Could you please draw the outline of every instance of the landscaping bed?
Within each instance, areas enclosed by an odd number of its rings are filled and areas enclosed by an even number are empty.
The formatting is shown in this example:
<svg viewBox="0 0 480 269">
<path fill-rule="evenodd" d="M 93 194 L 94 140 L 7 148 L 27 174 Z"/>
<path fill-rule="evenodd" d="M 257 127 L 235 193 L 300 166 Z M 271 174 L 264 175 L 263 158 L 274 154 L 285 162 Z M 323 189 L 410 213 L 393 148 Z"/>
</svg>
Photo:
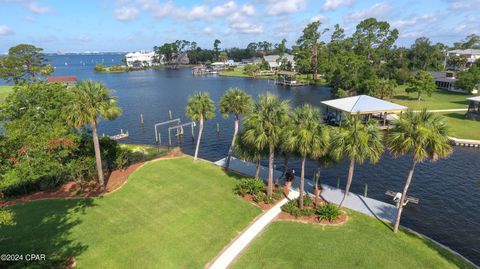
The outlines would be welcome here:
<svg viewBox="0 0 480 269">
<path fill-rule="evenodd" d="M 280 201 L 287 196 L 285 192 L 285 189 L 278 186 L 274 186 L 272 196 L 270 197 L 267 196 L 267 186 L 262 180 L 258 179 L 251 178 L 247 178 L 238 182 L 234 189 L 234 193 L 249 201 L 253 204 L 257 205 L 265 211 L 273 207 Z"/>
</svg>

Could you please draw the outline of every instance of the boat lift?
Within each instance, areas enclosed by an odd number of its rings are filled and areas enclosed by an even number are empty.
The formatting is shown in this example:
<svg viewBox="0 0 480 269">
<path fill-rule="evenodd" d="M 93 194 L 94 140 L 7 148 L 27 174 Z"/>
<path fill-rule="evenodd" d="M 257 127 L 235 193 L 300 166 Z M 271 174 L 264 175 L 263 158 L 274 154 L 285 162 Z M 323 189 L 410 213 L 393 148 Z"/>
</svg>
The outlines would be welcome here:
<svg viewBox="0 0 480 269">
<path fill-rule="evenodd" d="M 385 194 L 387 196 L 389 196 L 393 198 L 392 200 L 396 203 L 398 209 L 401 200 L 402 194 L 403 193 L 387 190 Z M 406 195 L 403 206 L 406 206 L 409 202 L 414 204 L 418 204 L 419 203 L 419 199 L 418 198 L 407 195 Z"/>
<path fill-rule="evenodd" d="M 176 129 L 177 131 L 177 136 L 183 135 L 183 127 L 190 126 L 191 126 L 192 138 L 193 140 L 194 134 L 194 128 L 196 125 L 196 123 L 194 121 L 186 123 L 182 124 L 181 124 L 174 126 L 168 128 L 169 140 L 169 145 L 171 145 L 171 132 L 169 132 L 173 129 Z M 180 128 L 180 134 L 178 131 Z"/>
<path fill-rule="evenodd" d="M 160 126 L 172 123 L 176 123 L 177 125 L 181 123 L 181 122 L 180 118 L 175 118 L 177 119 L 174 119 L 167 121 L 155 124 L 154 126 L 155 132 L 155 139 L 160 145 L 161 143 L 161 131 L 160 133 L 157 129 L 158 126 Z M 170 129 L 168 130 L 170 131 Z M 170 132 L 168 133 L 170 134 Z"/>
</svg>

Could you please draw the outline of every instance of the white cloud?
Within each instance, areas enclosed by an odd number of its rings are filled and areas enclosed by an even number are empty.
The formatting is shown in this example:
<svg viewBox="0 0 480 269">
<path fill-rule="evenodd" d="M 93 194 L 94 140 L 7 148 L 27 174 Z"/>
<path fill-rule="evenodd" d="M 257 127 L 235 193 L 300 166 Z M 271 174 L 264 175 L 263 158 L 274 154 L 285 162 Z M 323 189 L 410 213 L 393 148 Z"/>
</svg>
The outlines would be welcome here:
<svg viewBox="0 0 480 269">
<path fill-rule="evenodd" d="M 44 14 L 50 12 L 50 8 L 46 6 L 41 5 L 35 2 L 28 2 L 26 5 L 27 8 L 32 12 L 36 14 Z"/>
<path fill-rule="evenodd" d="M 190 10 L 188 10 L 185 12 L 180 11 L 181 15 L 182 14 L 180 18 L 184 17 L 182 16 L 186 14 L 186 18 L 191 20 L 202 19 L 207 19 L 209 14 L 209 10 L 208 6 L 202 5 L 198 5 L 200 6 L 195 6 Z"/>
<path fill-rule="evenodd" d="M 245 4 L 247 5 L 243 5 L 241 11 L 247 15 L 250 16 L 254 16 L 256 13 L 255 7 L 252 5 L 251 5 Z"/>
<path fill-rule="evenodd" d="M 321 23 L 325 23 L 327 21 L 327 17 L 323 15 L 319 15 L 312 17 L 310 20 L 310 22 L 320 21 Z"/>
<path fill-rule="evenodd" d="M 157 18 L 158 19 L 170 15 L 175 12 L 175 7 L 172 2 L 160 3 L 159 1 L 155 0 L 138 0 L 138 2 L 143 9 L 151 13 L 153 17 Z"/>
<path fill-rule="evenodd" d="M 326 0 L 326 1 L 322 6 L 322 10 L 326 10 L 325 11 L 329 10 L 333 10 L 343 6 L 349 6 L 353 5 L 356 1 L 357 0 Z"/>
<path fill-rule="evenodd" d="M 0 25 L 0 36 L 2 36 L 11 35 L 15 33 L 7 26 L 5 25 Z"/>
<path fill-rule="evenodd" d="M 219 17 L 223 17 L 233 12 L 237 9 L 237 5 L 234 1 L 230 1 L 220 6 L 216 6 L 212 9 L 211 14 L 212 16 Z"/>
<path fill-rule="evenodd" d="M 124 7 L 126 6 L 118 8 L 114 11 L 114 15 L 117 20 L 124 21 L 129 21 L 133 20 L 137 18 L 139 14 L 139 11 L 134 7 Z"/>
<path fill-rule="evenodd" d="M 274 16 L 283 14 L 294 13 L 298 12 L 302 10 L 306 7 L 306 0 L 267 0 L 266 7 L 266 14 L 269 15 Z"/>
<path fill-rule="evenodd" d="M 213 33 L 213 29 L 209 27 L 205 27 L 204 29 L 203 27 L 203 33 L 208 34 L 208 35 Z"/>
<path fill-rule="evenodd" d="M 478 9 L 478 5 L 480 5 L 480 0 L 449 0 L 449 8 L 454 10 L 465 9 L 469 9 L 471 8 Z"/>
<path fill-rule="evenodd" d="M 349 14 L 345 17 L 346 20 L 350 22 L 357 22 L 367 18 L 374 17 L 374 18 L 383 17 L 387 17 L 389 12 L 391 11 L 391 7 L 389 3 L 385 2 L 381 2 L 373 5 L 366 9 L 353 12 Z"/>
<path fill-rule="evenodd" d="M 406 27 L 413 26 L 425 23 L 431 23 L 437 21 L 438 17 L 438 15 L 428 14 L 424 14 L 426 15 L 411 17 L 412 18 L 398 20 L 391 23 L 391 26 L 395 28 L 402 29 Z"/>
<path fill-rule="evenodd" d="M 87 35 L 83 34 L 81 35 L 77 38 L 79 42 L 80 41 L 83 42 L 87 42 L 91 41 L 91 37 Z"/>
<path fill-rule="evenodd" d="M 238 12 L 236 12 L 226 19 L 229 24 L 229 31 L 227 32 L 231 33 L 235 32 L 247 34 L 259 34 L 264 32 L 263 26 L 259 24 L 254 23 L 253 24 L 251 19 L 246 17 L 242 14 Z"/>
</svg>

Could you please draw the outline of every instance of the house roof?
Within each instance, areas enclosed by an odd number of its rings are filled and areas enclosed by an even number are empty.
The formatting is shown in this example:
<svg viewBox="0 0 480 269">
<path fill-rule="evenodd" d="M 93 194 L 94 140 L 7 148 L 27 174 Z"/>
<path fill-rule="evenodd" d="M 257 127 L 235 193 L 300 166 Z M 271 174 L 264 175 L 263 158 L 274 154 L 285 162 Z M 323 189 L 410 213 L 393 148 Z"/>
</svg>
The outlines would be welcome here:
<svg viewBox="0 0 480 269">
<path fill-rule="evenodd" d="M 448 53 L 452 54 L 469 55 L 480 55 L 480 50 L 478 49 L 467 49 L 463 50 L 459 49 L 454 50 L 448 51 Z"/>
<path fill-rule="evenodd" d="M 398 112 L 402 111 L 407 110 L 407 107 L 383 100 L 366 95 L 358 95 L 360 96 L 355 96 L 337 99 L 325 101 L 320 102 L 325 105 L 350 114 L 367 114 L 385 112 Z"/>
<path fill-rule="evenodd" d="M 56 82 L 71 83 L 75 83 L 78 81 L 76 76 L 50 76 L 48 77 L 47 78 L 47 82 L 52 83 Z"/>
<path fill-rule="evenodd" d="M 476 102 L 480 102 L 480 96 L 477 96 L 468 98 L 466 99 L 472 101 Z"/>
</svg>

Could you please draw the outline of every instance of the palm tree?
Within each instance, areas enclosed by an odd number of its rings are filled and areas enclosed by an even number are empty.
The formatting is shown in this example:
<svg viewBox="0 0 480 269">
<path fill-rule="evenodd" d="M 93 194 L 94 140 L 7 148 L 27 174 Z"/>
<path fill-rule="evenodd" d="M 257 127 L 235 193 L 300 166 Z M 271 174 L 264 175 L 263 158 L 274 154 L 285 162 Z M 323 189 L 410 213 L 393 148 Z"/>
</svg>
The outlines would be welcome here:
<svg viewBox="0 0 480 269">
<path fill-rule="evenodd" d="M 329 167 L 339 162 L 339 159 L 335 158 L 332 153 L 330 147 L 331 147 L 330 138 L 332 135 L 332 129 L 327 127 L 319 126 L 324 128 L 325 131 L 319 135 L 323 135 L 322 141 L 328 141 L 325 146 L 323 153 L 317 159 L 317 167 L 315 171 L 314 180 L 315 201 L 315 205 L 318 205 L 319 200 L 321 191 L 321 168 Z M 323 131 L 318 131 L 321 132 Z"/>
<path fill-rule="evenodd" d="M 191 96 L 189 97 L 188 102 L 186 109 L 186 115 L 193 121 L 199 121 L 199 129 L 197 141 L 194 158 L 194 161 L 197 160 L 203 129 L 204 123 L 207 119 L 211 119 L 215 117 L 215 107 L 214 103 L 207 92 L 196 92 Z"/>
<path fill-rule="evenodd" d="M 268 180 L 267 195 L 271 196 L 273 189 L 273 171 L 274 153 L 280 142 L 284 124 L 287 120 L 290 106 L 288 101 L 281 101 L 277 96 L 270 93 L 264 95 L 260 95 L 257 103 L 255 103 L 253 110 L 247 117 L 244 122 L 245 130 L 244 138 L 247 143 L 256 147 L 257 148 L 264 148 L 268 149 L 269 163 L 269 171 Z"/>
<path fill-rule="evenodd" d="M 303 209 L 304 187 L 305 165 L 307 157 L 313 158 L 317 158 L 323 154 L 328 144 L 328 135 L 325 128 L 321 124 L 321 115 L 319 109 L 307 104 L 298 108 L 293 112 L 292 119 L 292 125 L 296 127 L 289 129 L 289 137 L 286 143 L 290 148 L 295 150 L 295 153 L 301 157 L 300 191 L 299 202 L 299 208 Z"/>
<path fill-rule="evenodd" d="M 235 144 L 235 148 L 234 149 L 236 155 L 241 159 L 246 160 L 244 161 L 254 162 L 256 166 L 255 173 L 255 178 L 258 179 L 259 177 L 260 165 L 260 161 L 265 152 L 265 150 L 255 148 L 255 146 L 248 144 L 245 140 L 243 131 L 238 134 L 239 138 L 238 140 Z"/>
<path fill-rule="evenodd" d="M 294 150 L 287 142 L 291 140 L 291 136 L 293 132 L 291 130 L 295 128 L 293 125 L 292 116 L 293 115 L 289 114 L 288 119 L 285 121 L 283 131 L 281 135 L 281 140 L 279 144 L 279 146 L 275 153 L 276 155 L 280 155 L 283 157 L 284 161 L 284 168 L 282 174 L 276 179 L 276 183 L 278 183 L 280 179 L 285 177 L 288 171 L 289 165 L 288 167 L 290 157 L 295 153 Z"/>
<path fill-rule="evenodd" d="M 357 118 L 360 116 L 347 116 L 345 122 L 335 133 L 332 142 L 332 152 L 334 157 L 340 159 L 346 156 L 349 160 L 349 167 L 346 187 L 345 189 L 344 196 L 338 207 L 342 207 L 344 200 L 348 196 L 354 173 L 355 163 L 362 163 L 366 160 L 369 160 L 372 164 L 378 162 L 384 150 L 383 139 L 383 135 L 381 131 L 373 120 L 369 120 L 364 124 Z"/>
<path fill-rule="evenodd" d="M 104 188 L 104 179 L 99 141 L 98 136 L 97 129 L 100 118 L 111 120 L 119 116 L 122 112 L 121 108 L 118 105 L 117 98 L 112 95 L 112 91 L 107 88 L 103 83 L 88 80 L 86 81 L 82 81 L 72 90 L 73 100 L 66 108 L 67 118 L 68 122 L 77 128 L 83 127 L 89 124 L 92 130 L 92 136 L 93 140 L 98 178 L 101 190 Z"/>
<path fill-rule="evenodd" d="M 230 163 L 234 147 L 235 147 L 235 142 L 239 127 L 239 120 L 241 114 L 247 114 L 251 109 L 253 104 L 253 100 L 251 96 L 247 94 L 242 90 L 238 88 L 229 88 L 222 97 L 219 104 L 219 110 L 226 119 L 232 113 L 234 117 L 234 131 L 231 144 L 228 152 L 226 164 L 226 168 L 228 171 Z"/>
<path fill-rule="evenodd" d="M 449 143 L 448 130 L 442 116 L 428 112 L 424 109 L 419 113 L 408 111 L 397 121 L 387 137 L 387 148 L 395 155 L 402 155 L 411 154 L 412 158 L 405 185 L 401 197 L 394 227 L 395 234 L 399 227 L 403 206 L 408 189 L 411 183 L 416 165 L 426 160 L 435 161 L 441 158 L 445 158 L 452 152 L 452 148 Z"/>
</svg>

